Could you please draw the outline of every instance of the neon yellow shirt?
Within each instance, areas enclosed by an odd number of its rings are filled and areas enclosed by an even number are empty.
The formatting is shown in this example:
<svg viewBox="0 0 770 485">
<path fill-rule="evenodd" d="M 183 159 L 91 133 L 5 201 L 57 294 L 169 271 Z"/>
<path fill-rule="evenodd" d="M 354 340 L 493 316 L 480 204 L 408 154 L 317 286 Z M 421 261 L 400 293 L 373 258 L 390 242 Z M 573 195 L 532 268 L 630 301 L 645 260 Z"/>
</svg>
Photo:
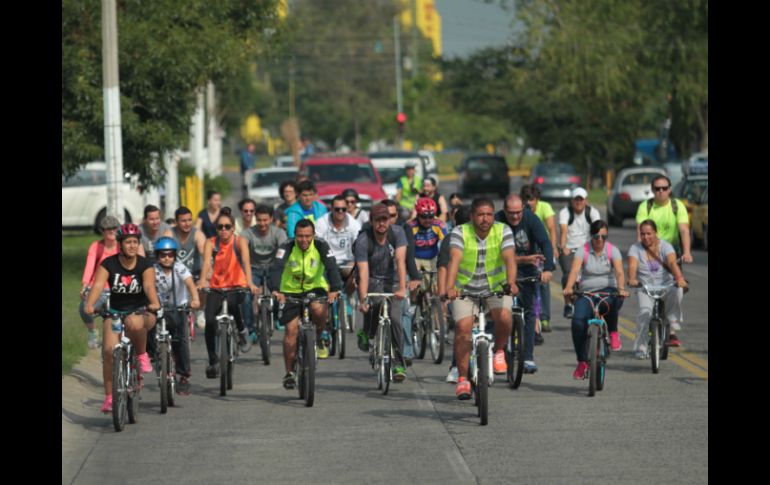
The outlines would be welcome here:
<svg viewBox="0 0 770 485">
<path fill-rule="evenodd" d="M 549 229 L 546 223 L 546 219 L 556 215 L 550 203 L 542 201 L 538 201 L 535 212 L 534 212 L 541 221 L 545 227 L 547 232 Z M 549 234 L 550 237 L 550 231 Z"/>
<path fill-rule="evenodd" d="M 680 238 L 678 224 L 689 224 L 689 217 L 685 205 L 677 199 L 670 199 L 670 202 L 676 201 L 678 205 L 676 219 L 670 204 L 659 206 L 654 201 L 649 214 L 647 212 L 647 201 L 642 201 L 637 209 L 636 220 L 637 224 L 641 224 L 644 220 L 649 219 L 653 220 L 657 227 L 657 234 L 659 238 L 666 241 L 675 246 L 679 244 Z"/>
</svg>

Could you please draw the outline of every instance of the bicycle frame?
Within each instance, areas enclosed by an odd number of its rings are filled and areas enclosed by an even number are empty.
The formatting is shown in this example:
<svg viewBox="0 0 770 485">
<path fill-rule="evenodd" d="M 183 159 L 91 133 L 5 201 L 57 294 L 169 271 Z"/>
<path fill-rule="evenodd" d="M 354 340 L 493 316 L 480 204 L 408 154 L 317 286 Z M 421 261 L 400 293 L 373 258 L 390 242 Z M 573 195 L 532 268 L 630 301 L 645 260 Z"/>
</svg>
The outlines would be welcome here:
<svg viewBox="0 0 770 485">
<path fill-rule="evenodd" d="M 472 343 L 469 364 L 469 369 L 470 379 L 474 386 L 478 384 L 478 368 L 476 358 L 478 345 L 481 340 L 488 342 L 489 364 L 488 374 L 489 386 L 493 385 L 494 379 L 493 362 L 492 364 L 494 338 L 492 334 L 486 332 L 486 299 L 493 296 L 502 296 L 502 293 L 491 293 L 484 295 L 475 296 L 463 293 L 460 297 L 462 299 L 468 298 L 477 302 L 479 310 L 474 322 L 471 332 L 471 337 Z"/>
</svg>

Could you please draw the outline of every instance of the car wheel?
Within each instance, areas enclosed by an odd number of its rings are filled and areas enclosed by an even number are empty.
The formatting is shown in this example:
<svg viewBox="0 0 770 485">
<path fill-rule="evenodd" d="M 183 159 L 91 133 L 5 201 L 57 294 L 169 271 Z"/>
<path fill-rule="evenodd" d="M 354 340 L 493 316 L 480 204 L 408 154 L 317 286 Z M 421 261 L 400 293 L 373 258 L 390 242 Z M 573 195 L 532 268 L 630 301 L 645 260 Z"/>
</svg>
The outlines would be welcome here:
<svg viewBox="0 0 770 485">
<path fill-rule="evenodd" d="M 621 227 L 623 223 L 623 218 L 620 216 L 615 215 L 614 213 L 610 213 L 609 208 L 608 209 L 608 221 L 610 226 L 617 227 Z"/>
</svg>

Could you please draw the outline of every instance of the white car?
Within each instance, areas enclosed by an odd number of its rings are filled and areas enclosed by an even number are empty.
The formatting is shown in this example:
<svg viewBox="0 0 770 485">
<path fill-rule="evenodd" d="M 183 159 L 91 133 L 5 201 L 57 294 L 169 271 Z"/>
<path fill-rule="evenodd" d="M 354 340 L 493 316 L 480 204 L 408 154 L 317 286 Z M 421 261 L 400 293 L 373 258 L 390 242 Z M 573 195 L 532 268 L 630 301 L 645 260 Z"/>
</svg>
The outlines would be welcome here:
<svg viewBox="0 0 770 485">
<path fill-rule="evenodd" d="M 245 174 L 245 178 L 248 182 L 248 196 L 254 200 L 259 204 L 265 204 L 274 207 L 282 202 L 279 192 L 280 184 L 287 180 L 295 180 L 299 169 L 295 167 L 285 167 L 283 168 L 274 168 L 254 169 L 248 170 Z"/>
<path fill-rule="evenodd" d="M 397 191 L 396 185 L 402 176 L 405 176 L 405 167 L 407 162 L 414 162 L 416 166 L 415 175 L 424 180 L 428 175 L 425 163 L 425 159 L 415 152 L 376 152 L 367 154 L 382 179 L 382 186 L 388 198 L 395 199 Z M 423 187 L 416 187 L 421 191 Z"/>
<path fill-rule="evenodd" d="M 433 152 L 425 150 L 419 150 L 418 153 L 425 159 L 426 163 L 426 170 L 429 176 L 433 176 L 438 184 L 438 178 L 437 163 Z"/>
<path fill-rule="evenodd" d="M 279 168 L 286 168 L 295 167 L 294 160 L 293 156 L 289 155 L 279 156 L 275 159 L 274 163 L 274 167 Z"/>
<path fill-rule="evenodd" d="M 90 162 L 68 179 L 62 178 L 62 228 L 75 229 L 91 228 L 100 234 L 99 226 L 102 218 L 106 216 L 107 196 L 106 173 L 106 162 Z M 125 214 L 125 222 L 141 221 L 143 216 L 144 200 L 138 189 L 138 185 L 135 177 L 129 177 L 121 186 L 121 196 Z"/>
</svg>

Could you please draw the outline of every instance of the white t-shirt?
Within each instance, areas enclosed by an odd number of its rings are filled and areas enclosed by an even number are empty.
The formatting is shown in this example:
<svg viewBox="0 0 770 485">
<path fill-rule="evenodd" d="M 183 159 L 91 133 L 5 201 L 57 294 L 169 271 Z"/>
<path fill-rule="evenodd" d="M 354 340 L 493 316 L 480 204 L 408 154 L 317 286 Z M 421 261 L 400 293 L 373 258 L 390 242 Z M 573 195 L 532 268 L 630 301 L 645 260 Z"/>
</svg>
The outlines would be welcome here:
<svg viewBox="0 0 770 485">
<path fill-rule="evenodd" d="M 322 239 L 328 243 L 333 253 L 338 265 L 341 265 L 353 262 L 354 258 L 352 250 L 352 245 L 361 230 L 361 224 L 355 219 L 350 214 L 346 213 L 345 225 L 342 230 L 337 230 L 332 221 L 333 213 L 329 212 L 321 217 L 316 224 L 316 237 Z"/>
<path fill-rule="evenodd" d="M 590 226 L 588 222 L 585 218 L 584 212 L 579 213 L 575 212 L 572 224 L 568 226 L 566 247 L 573 251 L 579 248 L 582 250 L 583 245 L 590 240 Z M 567 225 L 569 220 L 569 209 L 566 207 L 559 212 L 559 225 Z M 591 207 L 590 218 L 592 222 L 601 219 L 601 215 L 596 208 Z"/>
<path fill-rule="evenodd" d="M 176 293 L 176 306 L 182 306 L 188 302 L 189 297 L 187 288 L 185 284 L 185 280 L 193 275 L 185 265 L 177 261 L 175 261 L 171 272 L 167 275 L 159 264 L 155 262 L 156 282 L 156 289 L 161 305 L 165 308 L 174 308 L 174 293 Z M 172 285 L 172 276 L 174 281 Z M 171 291 L 173 286 L 174 292 Z"/>
</svg>

